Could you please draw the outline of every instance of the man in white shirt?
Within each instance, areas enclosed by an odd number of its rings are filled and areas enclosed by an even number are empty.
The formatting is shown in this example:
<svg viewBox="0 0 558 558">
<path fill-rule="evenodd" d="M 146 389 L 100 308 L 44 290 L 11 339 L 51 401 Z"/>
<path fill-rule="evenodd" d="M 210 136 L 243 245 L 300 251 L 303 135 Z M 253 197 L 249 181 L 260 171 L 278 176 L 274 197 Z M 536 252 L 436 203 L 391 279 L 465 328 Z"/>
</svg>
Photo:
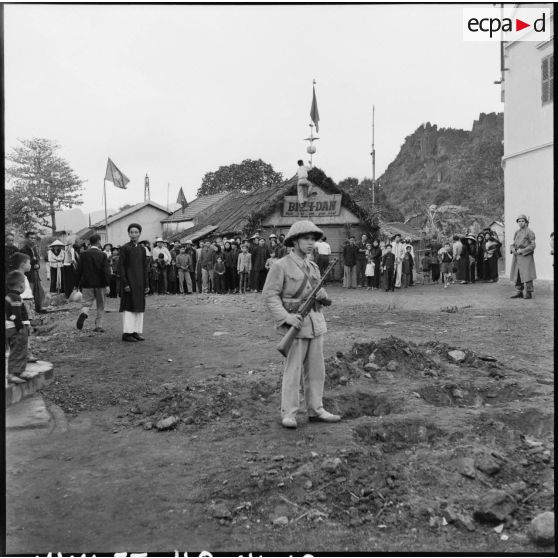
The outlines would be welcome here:
<svg viewBox="0 0 558 558">
<path fill-rule="evenodd" d="M 315 242 L 315 247 L 318 253 L 317 258 L 317 263 L 322 277 L 329 264 L 329 257 L 331 254 L 331 248 L 325 236 L 319 240 Z"/>
<path fill-rule="evenodd" d="M 297 192 L 299 205 L 305 202 L 310 194 L 311 190 L 312 184 L 308 179 L 308 173 L 311 167 L 305 166 L 303 160 L 298 160 L 297 179 Z"/>
<path fill-rule="evenodd" d="M 156 245 L 153 249 L 152 253 L 153 261 L 158 261 L 159 254 L 162 253 L 164 256 L 164 260 L 167 266 L 171 263 L 171 255 L 168 249 L 164 244 L 164 240 L 160 237 L 156 239 Z"/>
</svg>

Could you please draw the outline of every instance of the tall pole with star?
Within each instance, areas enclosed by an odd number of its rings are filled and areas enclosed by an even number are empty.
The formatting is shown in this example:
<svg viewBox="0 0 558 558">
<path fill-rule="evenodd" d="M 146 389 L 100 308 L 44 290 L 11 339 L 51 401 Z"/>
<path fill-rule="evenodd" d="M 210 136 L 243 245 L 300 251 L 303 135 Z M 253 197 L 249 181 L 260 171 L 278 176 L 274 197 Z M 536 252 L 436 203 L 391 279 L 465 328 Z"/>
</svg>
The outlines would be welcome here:
<svg viewBox="0 0 558 558">
<path fill-rule="evenodd" d="M 374 131 L 375 122 L 374 124 L 375 112 L 375 108 L 373 104 L 372 123 L 372 148 L 371 152 L 372 164 L 372 204 L 375 205 L 375 189 L 376 185 L 375 174 L 375 140 L 374 135 L 375 129 Z"/>
<path fill-rule="evenodd" d="M 310 137 L 304 139 L 310 143 L 307 147 L 307 151 L 310 155 L 310 163 L 312 166 L 312 157 L 316 150 L 316 146 L 312 143 L 320 138 L 313 135 L 313 131 L 314 125 L 316 128 L 316 132 L 319 133 L 319 115 L 315 89 L 316 81 L 314 78 L 313 83 L 313 93 L 310 114 L 311 121 L 309 125 L 310 127 Z"/>
</svg>

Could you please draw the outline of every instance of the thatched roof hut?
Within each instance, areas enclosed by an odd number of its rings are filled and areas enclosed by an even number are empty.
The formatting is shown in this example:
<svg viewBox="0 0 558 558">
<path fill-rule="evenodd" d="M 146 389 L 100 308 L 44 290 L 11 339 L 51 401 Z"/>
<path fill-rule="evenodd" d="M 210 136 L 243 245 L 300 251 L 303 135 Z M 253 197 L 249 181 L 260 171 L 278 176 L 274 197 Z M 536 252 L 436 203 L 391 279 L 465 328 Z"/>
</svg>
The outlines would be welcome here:
<svg viewBox="0 0 558 558">
<path fill-rule="evenodd" d="M 315 186 L 315 196 L 310 196 L 306 204 L 299 206 L 297 198 L 297 177 L 295 176 L 277 185 L 260 188 L 250 192 L 231 192 L 214 204 L 209 213 L 196 220 L 195 226 L 168 237 L 169 241 L 192 240 L 219 236 L 228 237 L 239 236 L 247 238 L 259 230 L 264 237 L 274 232 L 275 234 L 286 233 L 292 224 L 301 219 L 310 219 L 324 231 L 334 256 L 340 257 L 344 243 L 351 233 L 358 237 L 365 232 L 371 237 L 376 236 L 379 229 L 379 219 L 377 214 L 372 214 L 361 206 L 346 192 L 339 188 L 320 169 L 314 168 L 309 172 L 309 178 Z M 334 274 L 338 277 L 342 274 L 341 261 Z"/>
<path fill-rule="evenodd" d="M 309 218 L 320 226 L 334 225 L 338 227 L 342 226 L 347 230 L 351 230 L 351 224 L 361 230 L 373 234 L 379 229 L 378 215 L 372 215 L 354 201 L 350 195 L 336 186 L 320 169 L 315 168 L 310 171 L 309 178 L 318 188 L 320 194 L 324 196 L 337 196 L 340 203 L 338 208 L 339 218 L 323 215 L 303 212 L 296 215 L 283 215 L 282 209 L 285 203 L 285 198 L 297 197 L 297 177 L 295 176 L 277 185 L 261 188 L 247 193 L 231 192 L 214 204 L 211 214 L 200 219 L 193 227 L 172 236 L 168 240 L 175 241 L 194 236 L 205 229 L 208 235 L 229 237 L 234 235 L 251 236 L 256 230 L 270 228 L 287 228 L 295 221 L 301 218 Z M 346 210 L 346 215 L 352 214 L 350 219 L 343 221 L 341 208 Z M 215 228 L 209 231 L 210 226 Z"/>
</svg>

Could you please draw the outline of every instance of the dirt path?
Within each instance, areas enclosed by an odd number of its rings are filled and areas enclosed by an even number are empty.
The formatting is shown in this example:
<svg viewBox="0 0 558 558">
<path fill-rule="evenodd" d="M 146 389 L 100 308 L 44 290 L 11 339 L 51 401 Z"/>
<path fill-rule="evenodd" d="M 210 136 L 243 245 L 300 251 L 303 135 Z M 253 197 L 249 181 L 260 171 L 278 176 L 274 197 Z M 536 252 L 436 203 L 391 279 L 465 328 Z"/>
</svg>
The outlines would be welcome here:
<svg viewBox="0 0 558 558">
<path fill-rule="evenodd" d="M 312 551 L 538 552 L 526 535 L 528 523 L 537 513 L 553 508 L 553 286 L 540 283 L 533 301 L 510 300 L 511 288 L 507 282 L 453 287 L 418 286 L 395 294 L 329 288 L 335 305 L 328 309 L 327 405 L 346 416 L 340 425 L 308 424 L 301 414 L 301 427 L 293 432 L 281 428 L 278 421 L 279 392 L 282 358 L 274 347 L 278 340 L 261 310 L 260 295 L 233 296 L 149 297 L 144 343 L 121 343 L 121 314 L 106 313 L 106 334 L 94 334 L 88 322 L 82 332 L 75 330 L 76 308 L 63 307 L 45 319 L 56 326 L 50 333 L 32 338 L 38 353 L 55 364 L 56 382 L 43 391 L 48 404 L 67 413 L 52 432 L 9 432 L 7 436 L 7 547 L 9 553 L 156 551 Z M 480 503 L 492 489 L 504 489 L 514 497 L 501 534 L 479 517 Z M 170 431 L 157 431 L 155 424 L 170 415 L 180 420 Z M 465 457 L 476 461 L 472 478 L 460 473 Z M 465 361 L 457 364 L 447 354 L 453 347 L 465 351 Z M 281 516 L 290 520 L 286 528 L 271 523 Z M 364 367 L 373 351 L 377 370 Z"/>
</svg>

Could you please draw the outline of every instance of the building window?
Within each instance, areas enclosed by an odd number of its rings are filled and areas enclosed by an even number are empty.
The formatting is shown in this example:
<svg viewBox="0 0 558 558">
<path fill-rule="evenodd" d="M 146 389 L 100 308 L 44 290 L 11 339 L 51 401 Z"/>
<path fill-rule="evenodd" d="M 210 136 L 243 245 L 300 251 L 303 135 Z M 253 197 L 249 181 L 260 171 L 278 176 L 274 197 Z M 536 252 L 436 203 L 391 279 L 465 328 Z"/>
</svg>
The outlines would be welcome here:
<svg viewBox="0 0 558 558">
<path fill-rule="evenodd" d="M 553 54 L 552 54 L 542 59 L 541 67 L 542 83 L 542 104 L 548 103 L 553 101 Z"/>
</svg>

